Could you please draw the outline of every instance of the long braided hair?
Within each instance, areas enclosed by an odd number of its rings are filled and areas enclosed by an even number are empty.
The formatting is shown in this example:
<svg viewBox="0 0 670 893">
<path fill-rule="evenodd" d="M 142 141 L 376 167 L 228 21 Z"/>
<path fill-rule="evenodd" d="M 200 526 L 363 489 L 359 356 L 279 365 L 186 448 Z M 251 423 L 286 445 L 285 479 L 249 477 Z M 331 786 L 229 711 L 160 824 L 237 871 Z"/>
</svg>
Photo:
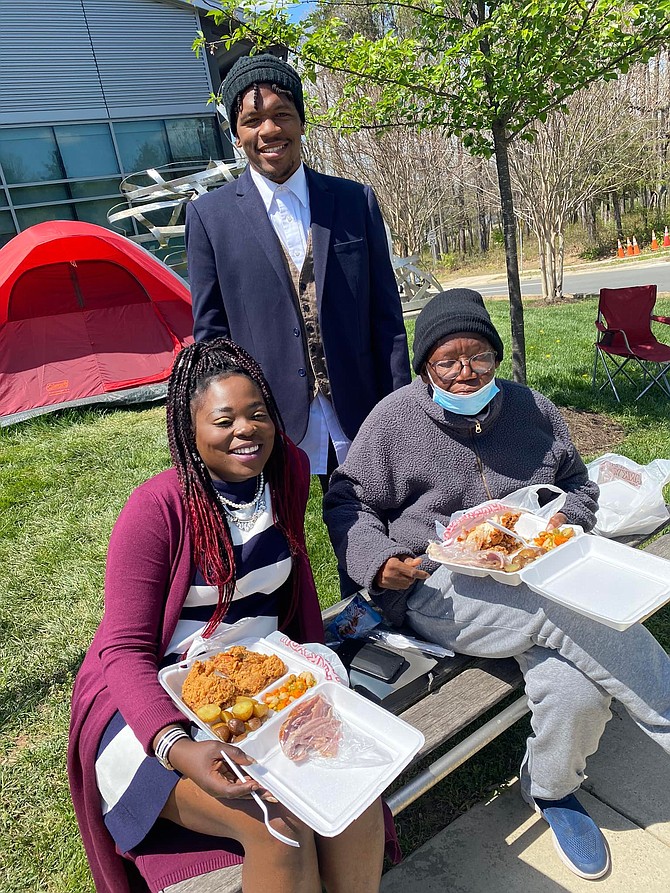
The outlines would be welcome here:
<svg viewBox="0 0 670 893">
<path fill-rule="evenodd" d="M 208 584 L 218 587 L 218 603 L 213 615 L 202 634 L 205 638 L 211 635 L 228 610 L 235 589 L 236 571 L 230 530 L 207 468 L 196 448 L 193 403 L 215 380 L 237 374 L 247 376 L 260 391 L 276 431 L 273 449 L 264 470 L 270 489 L 274 522 L 286 538 L 293 561 L 293 585 L 291 602 L 282 621 L 284 628 L 296 614 L 299 588 L 299 569 L 304 552 L 300 534 L 303 521 L 291 495 L 294 491 L 295 447 L 285 435 L 283 423 L 273 395 L 258 363 L 240 346 L 224 338 L 217 338 L 210 341 L 193 343 L 178 354 L 169 379 L 167 397 L 167 429 L 170 454 L 177 473 L 190 523 L 193 559 Z"/>
</svg>

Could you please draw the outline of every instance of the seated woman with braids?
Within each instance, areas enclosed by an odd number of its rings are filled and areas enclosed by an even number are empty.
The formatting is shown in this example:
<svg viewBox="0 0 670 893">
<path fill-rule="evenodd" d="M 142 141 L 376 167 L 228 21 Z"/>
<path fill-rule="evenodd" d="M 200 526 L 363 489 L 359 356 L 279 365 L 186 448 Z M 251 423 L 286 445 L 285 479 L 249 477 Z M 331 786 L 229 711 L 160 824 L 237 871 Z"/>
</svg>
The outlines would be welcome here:
<svg viewBox="0 0 670 893">
<path fill-rule="evenodd" d="M 220 754 L 222 748 L 242 768 L 252 762 L 238 748 L 221 742 L 192 740 L 187 722 L 157 681 L 158 669 L 179 659 L 196 635 L 210 636 L 220 624 L 251 616 L 276 617 L 280 628 L 299 641 L 322 641 L 322 622 L 304 542 L 304 516 L 309 486 L 309 460 L 285 437 L 277 408 L 260 368 L 250 356 L 233 343 L 221 338 L 188 346 L 177 357 L 169 382 L 167 404 L 168 439 L 173 466 L 134 490 L 114 527 L 108 552 L 104 616 L 74 685 L 68 764 L 71 791 L 79 826 L 98 893 L 144 890 L 186 893 L 215 890 L 217 872 L 242 860 L 244 893 L 320 893 L 323 884 L 330 893 L 377 893 L 385 844 L 381 802 L 377 801 L 338 837 L 321 839 L 279 803 L 267 801 L 274 827 L 301 844 L 298 849 L 276 841 L 265 828 L 259 807 L 248 794 L 260 786 L 252 780 L 237 781 Z"/>
</svg>

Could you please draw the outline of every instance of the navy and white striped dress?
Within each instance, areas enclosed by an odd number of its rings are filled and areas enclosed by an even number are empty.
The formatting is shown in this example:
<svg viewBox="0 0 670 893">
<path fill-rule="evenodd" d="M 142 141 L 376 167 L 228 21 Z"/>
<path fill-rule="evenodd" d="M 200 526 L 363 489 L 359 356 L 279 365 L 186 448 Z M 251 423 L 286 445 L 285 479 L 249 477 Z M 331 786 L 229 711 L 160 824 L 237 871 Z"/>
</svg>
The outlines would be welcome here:
<svg viewBox="0 0 670 893">
<path fill-rule="evenodd" d="M 164 769 L 153 756 L 148 756 L 118 710 L 106 728 L 99 747 L 95 768 L 105 824 L 120 851 L 126 853 L 137 847 L 154 825 L 179 778 L 177 773 Z M 232 623 L 244 617 L 265 616 L 278 618 L 281 601 L 290 596 L 292 560 L 285 537 L 273 524 L 269 485 L 265 484 L 265 509 L 250 531 L 243 531 L 231 523 L 230 528 L 236 563 L 237 579 L 235 592 L 224 622 Z M 218 594 L 216 587 L 207 585 L 197 569 L 162 665 L 175 663 L 207 624 L 217 604 Z M 236 502 L 247 502 L 253 499 L 257 483 L 254 479 L 240 483 L 214 482 L 217 492 Z"/>
</svg>

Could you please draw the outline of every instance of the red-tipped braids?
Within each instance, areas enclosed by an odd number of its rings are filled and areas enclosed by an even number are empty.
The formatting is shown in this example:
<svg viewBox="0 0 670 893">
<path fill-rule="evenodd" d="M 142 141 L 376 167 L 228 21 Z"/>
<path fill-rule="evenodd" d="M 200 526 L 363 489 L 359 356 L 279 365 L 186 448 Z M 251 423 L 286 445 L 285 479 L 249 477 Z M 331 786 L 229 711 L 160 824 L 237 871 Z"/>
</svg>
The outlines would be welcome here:
<svg viewBox="0 0 670 893">
<path fill-rule="evenodd" d="M 274 521 L 286 538 L 293 561 L 293 583 L 291 603 L 281 621 L 284 628 L 296 614 L 299 589 L 299 570 L 303 551 L 301 533 L 303 520 L 292 496 L 296 491 L 294 471 L 298 466 L 293 445 L 285 436 L 283 423 L 273 395 L 258 363 L 237 344 L 223 337 L 204 342 L 196 342 L 182 350 L 175 360 L 168 384 L 167 401 L 167 429 L 170 454 L 177 472 L 191 527 L 192 557 L 207 584 L 218 587 L 218 602 L 214 614 L 203 632 L 204 637 L 209 637 L 227 612 L 235 590 L 236 572 L 233 548 L 228 523 L 219 502 L 209 473 L 196 448 L 193 405 L 202 396 L 213 381 L 237 374 L 245 375 L 255 384 L 262 396 L 276 431 L 273 449 L 264 469 L 271 493 Z"/>
</svg>

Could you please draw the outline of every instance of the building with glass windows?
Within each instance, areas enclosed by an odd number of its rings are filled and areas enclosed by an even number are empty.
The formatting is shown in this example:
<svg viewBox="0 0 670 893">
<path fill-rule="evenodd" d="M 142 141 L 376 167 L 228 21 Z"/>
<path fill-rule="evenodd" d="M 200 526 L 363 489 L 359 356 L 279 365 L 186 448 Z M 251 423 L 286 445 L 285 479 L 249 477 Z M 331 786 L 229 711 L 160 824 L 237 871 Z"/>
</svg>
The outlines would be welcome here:
<svg viewBox="0 0 670 893">
<path fill-rule="evenodd" d="M 193 162 L 196 170 L 210 159 L 231 157 L 231 147 L 217 120 L 215 106 L 207 102 L 233 61 L 246 50 L 241 43 L 234 50 L 196 56 L 191 47 L 198 30 L 215 37 L 213 21 L 204 16 L 216 4 L 203 0 L 64 0 L 40 5 L 0 0 L 0 247 L 20 231 L 36 223 L 56 219 L 80 220 L 107 226 L 107 211 L 122 200 L 119 190 L 121 179 L 135 172 L 178 162 Z"/>
</svg>

